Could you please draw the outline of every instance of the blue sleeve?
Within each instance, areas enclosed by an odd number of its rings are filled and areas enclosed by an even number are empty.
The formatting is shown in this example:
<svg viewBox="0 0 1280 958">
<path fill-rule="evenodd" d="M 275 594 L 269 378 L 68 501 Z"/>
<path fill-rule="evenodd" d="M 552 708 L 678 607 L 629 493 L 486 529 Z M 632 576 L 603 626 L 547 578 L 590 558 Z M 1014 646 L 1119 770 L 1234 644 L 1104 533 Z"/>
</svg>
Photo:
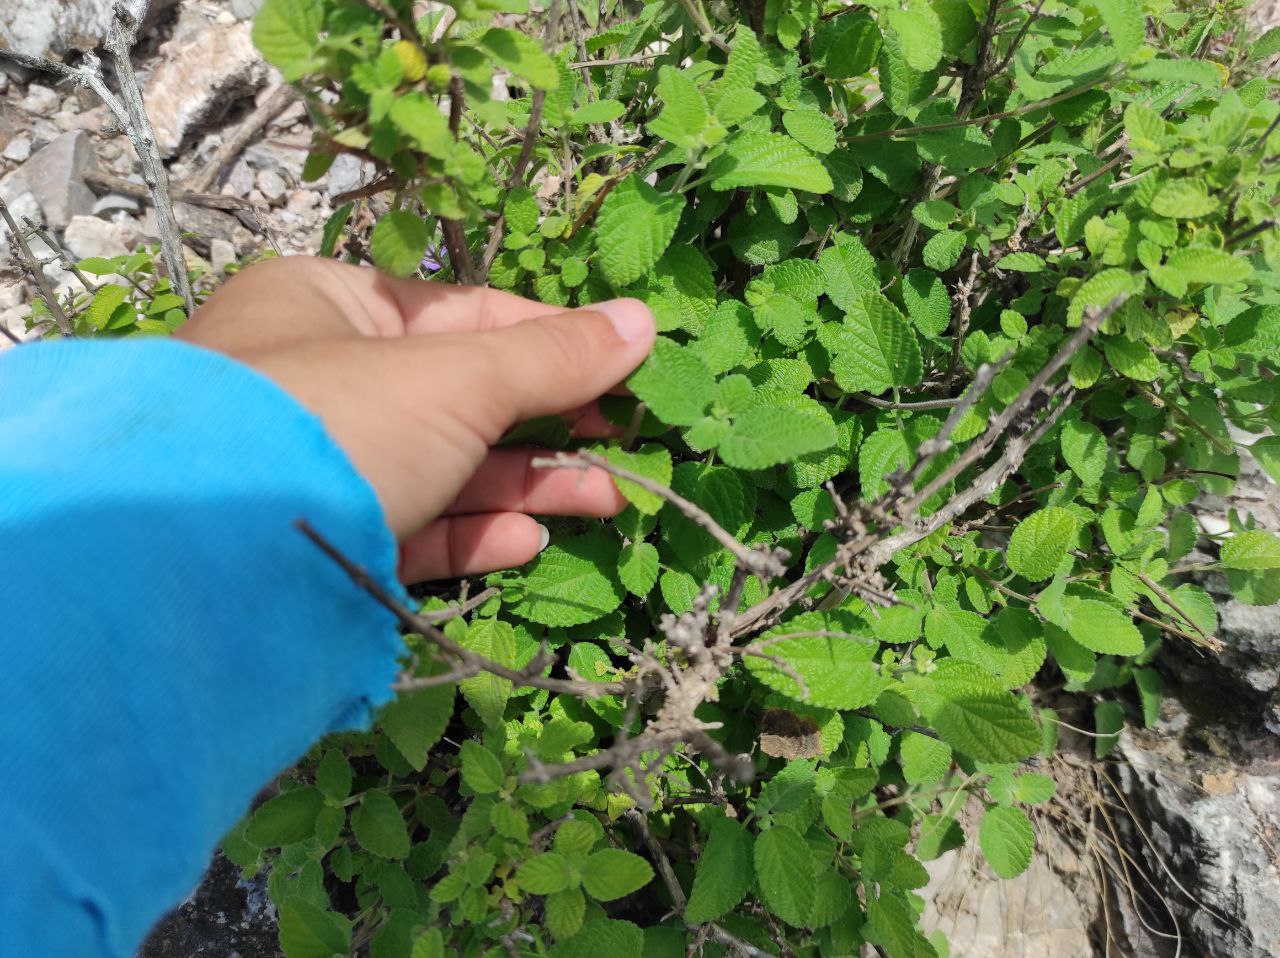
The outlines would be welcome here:
<svg viewBox="0 0 1280 958">
<path fill-rule="evenodd" d="M 131 958 L 151 924 L 195 887 L 219 838 L 243 813 L 257 790 L 326 732 L 359 726 L 388 698 L 402 648 L 393 620 L 291 526 L 301 516 L 389 587 L 394 583 L 396 547 L 373 492 L 309 413 L 263 376 L 222 356 L 178 342 L 135 340 L 111 343 L 60 342 L 19 347 L 0 355 L 0 940 L 0 953 L 47 958 Z"/>
</svg>

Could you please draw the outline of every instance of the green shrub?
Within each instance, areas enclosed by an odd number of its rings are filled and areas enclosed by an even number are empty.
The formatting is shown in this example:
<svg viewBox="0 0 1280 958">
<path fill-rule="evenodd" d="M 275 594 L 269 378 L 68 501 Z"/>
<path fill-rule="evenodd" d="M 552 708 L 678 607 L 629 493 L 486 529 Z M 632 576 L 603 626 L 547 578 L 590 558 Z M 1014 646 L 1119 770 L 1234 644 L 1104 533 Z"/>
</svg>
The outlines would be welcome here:
<svg viewBox="0 0 1280 958">
<path fill-rule="evenodd" d="M 631 506 L 613 522 L 556 521 L 552 546 L 525 569 L 491 576 L 479 601 L 410 635 L 406 690 L 371 733 L 324 742 L 225 843 L 245 869 L 268 868 L 288 958 L 539 954 L 620 958 L 730 952 L 853 957 L 867 941 L 889 958 L 946 953 L 918 929 L 925 861 L 974 838 L 996 875 L 1019 875 L 1034 854 L 1028 808 L 1052 800 L 1055 782 L 1036 767 L 1055 748 L 1057 717 L 1037 704 L 1036 677 L 1096 700 L 1099 734 L 1159 714 L 1161 642 L 1218 648 L 1212 598 L 1178 576 L 1197 545 L 1246 603 L 1280 599 L 1280 540 L 1236 514 L 1226 535 L 1205 535 L 1185 507 L 1201 492 L 1229 492 L 1244 454 L 1278 472 L 1275 370 L 1280 352 L 1280 248 L 1274 226 L 1280 110 L 1256 63 L 1280 46 L 1275 32 L 1250 46 L 1230 7 L 1148 0 L 1070 0 L 998 5 L 976 0 L 559 3 L 526 17 L 526 0 L 465 0 L 415 23 L 407 0 L 268 0 L 254 26 L 258 46 L 306 96 L 316 132 L 308 176 L 345 151 L 377 163 L 384 211 L 367 238 L 348 204 L 330 222 L 326 240 L 395 274 L 494 284 L 563 307 L 634 295 L 652 306 L 664 335 L 609 411 L 627 435 L 587 451 L 619 472 Z M 527 426 L 519 440 L 572 447 L 559 421 Z M 958 822 L 969 804 L 985 809 L 973 837 Z M 1265 435 L 1244 451 L 1238 430 Z"/>
</svg>

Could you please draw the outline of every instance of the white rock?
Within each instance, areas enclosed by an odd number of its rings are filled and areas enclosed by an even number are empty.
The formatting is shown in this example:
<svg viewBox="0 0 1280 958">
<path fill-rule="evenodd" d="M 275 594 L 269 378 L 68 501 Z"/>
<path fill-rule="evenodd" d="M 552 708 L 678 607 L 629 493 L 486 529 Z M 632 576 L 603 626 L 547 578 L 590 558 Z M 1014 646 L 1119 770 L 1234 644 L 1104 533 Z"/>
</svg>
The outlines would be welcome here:
<svg viewBox="0 0 1280 958">
<path fill-rule="evenodd" d="M 17 163 L 23 163 L 30 157 L 32 150 L 31 140 L 23 136 L 19 136 L 10 141 L 3 152 L 4 158 Z"/>
<path fill-rule="evenodd" d="M 230 0 L 229 7 L 230 11 L 237 19 L 244 20 L 250 19 L 256 14 L 263 4 L 264 0 Z"/>
<path fill-rule="evenodd" d="M 288 190 L 288 184 L 280 174 L 272 170 L 264 170 L 257 175 L 256 184 L 259 191 L 270 203 L 277 204 L 283 200 Z"/>
<path fill-rule="evenodd" d="M 62 104 L 62 98 L 52 89 L 37 83 L 33 83 L 28 86 L 27 93 L 19 105 L 23 109 L 34 114 L 47 117 L 52 115 L 59 110 Z"/>
<path fill-rule="evenodd" d="M 235 263 L 238 257 L 234 245 L 226 240 L 215 239 L 210 242 L 210 254 L 209 261 L 215 274 L 223 274 L 227 267 Z"/>
<path fill-rule="evenodd" d="M 107 222 L 95 216 L 76 216 L 64 231 L 63 243 L 77 259 L 92 257 L 112 257 L 125 254 L 135 246 L 140 236 L 139 226 L 132 221 Z"/>
<path fill-rule="evenodd" d="M 91 213 L 100 218 L 110 220 L 121 214 L 135 215 L 141 212 L 141 204 L 134 198 L 117 194 L 107 194 L 97 200 Z"/>
<path fill-rule="evenodd" d="M 92 164 L 93 156 L 88 134 L 81 129 L 62 135 L 32 155 L 28 161 L 0 181 L 0 197 L 10 203 L 26 193 L 34 194 L 47 223 L 56 230 L 64 229 L 74 216 L 91 213 L 95 202 L 94 194 L 83 181 L 83 173 Z"/>
<path fill-rule="evenodd" d="M 210 24 L 196 34 L 170 41 L 161 47 L 159 62 L 153 71 L 144 94 L 161 153 L 166 157 L 174 155 L 188 136 L 204 124 L 214 121 L 238 100 L 253 93 L 264 81 L 269 71 L 253 45 L 248 22 L 231 25 Z"/>
</svg>

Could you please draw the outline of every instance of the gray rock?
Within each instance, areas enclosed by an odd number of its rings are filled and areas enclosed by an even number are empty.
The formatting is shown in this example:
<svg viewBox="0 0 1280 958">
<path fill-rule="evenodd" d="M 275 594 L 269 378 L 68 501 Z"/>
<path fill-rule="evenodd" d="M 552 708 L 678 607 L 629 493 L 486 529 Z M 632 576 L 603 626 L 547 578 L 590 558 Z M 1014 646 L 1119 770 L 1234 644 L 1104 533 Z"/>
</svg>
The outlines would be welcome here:
<svg viewBox="0 0 1280 958">
<path fill-rule="evenodd" d="M 215 274 L 222 274 L 227 267 L 235 263 L 238 258 L 234 245 L 228 241 L 220 239 L 213 239 L 210 244 L 209 262 Z"/>
<path fill-rule="evenodd" d="M 274 204 L 279 204 L 284 198 L 288 190 L 288 184 L 280 174 L 272 170 L 264 170 L 257 175 L 256 182 L 257 188 L 268 201 Z"/>
<path fill-rule="evenodd" d="M 372 180 L 373 172 L 372 166 L 348 154 L 341 154 L 333 163 L 327 175 L 325 189 L 330 197 L 355 190 Z"/>
<path fill-rule="evenodd" d="M 20 103 L 21 108 L 39 116 L 50 117 L 60 109 L 62 104 L 62 98 L 53 89 L 37 83 L 33 83 L 28 86 L 26 95 Z"/>
<path fill-rule="evenodd" d="M 263 4 L 264 0 L 230 0 L 229 7 L 230 12 L 239 20 L 247 20 L 252 18 L 256 14 Z"/>
<path fill-rule="evenodd" d="M 119 214 L 135 215 L 141 212 L 141 204 L 134 198 L 117 194 L 108 194 L 99 198 L 93 207 L 92 214 L 103 219 L 113 219 Z"/>
<path fill-rule="evenodd" d="M 96 257 L 108 258 L 122 255 L 132 250 L 140 238 L 140 229 L 134 221 L 107 222 L 95 216 L 78 216 L 73 218 L 63 234 L 63 242 L 69 252 L 77 259 Z"/>
<path fill-rule="evenodd" d="M 14 137 L 3 150 L 3 158 L 16 163 L 23 163 L 30 158 L 32 151 L 32 144 L 30 139 L 24 136 Z"/>
<path fill-rule="evenodd" d="M 198 132 L 202 126 L 214 122 L 239 100 L 252 94 L 266 79 L 268 70 L 251 41 L 249 23 L 238 23 L 230 26 L 209 24 L 194 34 L 172 40 L 161 47 L 160 60 L 153 70 L 144 95 L 161 153 L 168 158 L 176 154 L 188 136 Z"/>
<path fill-rule="evenodd" d="M 83 179 L 83 173 L 94 163 L 89 135 L 80 129 L 62 135 L 34 154 L 27 162 L 0 181 L 0 196 L 9 202 L 25 193 L 32 193 L 38 202 L 47 224 L 57 230 L 64 229 L 75 215 L 91 214 L 96 198 Z"/>
<path fill-rule="evenodd" d="M 7 46 L 32 55 L 47 56 L 75 50 L 86 51 L 99 45 L 109 26 L 115 0 L 5 0 L 0 5 L 0 46 Z M 174 6 L 177 0 L 151 0 L 147 21 L 151 22 Z"/>
</svg>

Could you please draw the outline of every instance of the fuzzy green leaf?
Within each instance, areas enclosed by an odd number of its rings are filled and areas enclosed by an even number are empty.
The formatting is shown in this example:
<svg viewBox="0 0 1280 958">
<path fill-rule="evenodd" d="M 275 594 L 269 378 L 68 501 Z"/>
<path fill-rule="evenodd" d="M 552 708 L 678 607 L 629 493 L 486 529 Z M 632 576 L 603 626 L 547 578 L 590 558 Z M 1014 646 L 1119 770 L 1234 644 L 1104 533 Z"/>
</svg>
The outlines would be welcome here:
<svg viewBox="0 0 1280 958">
<path fill-rule="evenodd" d="M 409 855 L 410 842 L 400 808 L 387 792 L 380 789 L 375 789 L 364 793 L 360 805 L 351 813 L 350 821 L 353 834 L 362 848 L 380 858 L 399 859 Z"/>
<path fill-rule="evenodd" d="M 1139 631 L 1127 615 L 1102 601 L 1068 596 L 1063 603 L 1067 630 L 1073 640 L 1085 648 L 1099 653 L 1132 656 L 1141 652 L 1145 644 Z"/>
<path fill-rule="evenodd" d="M 375 226 L 370 241 L 370 250 L 378 267 L 393 276 L 402 277 L 410 276 L 418 270 L 424 257 L 432 234 L 424 220 L 415 214 L 401 211 L 392 211 L 381 217 Z"/>
<path fill-rule="evenodd" d="M 1005 806 L 995 806 L 988 809 L 984 815 L 979 830 L 979 842 L 982 852 L 988 863 L 999 877 L 1009 879 L 1020 875 L 1030 864 L 1034 851 L 1034 832 L 1031 824 L 1025 813 L 1020 808 Z"/>
<path fill-rule="evenodd" d="M 1266 570 L 1280 568 L 1280 539 L 1271 533 L 1260 530 L 1246 530 L 1231 537 L 1221 546 L 1220 555 L 1222 565 L 1229 569 L 1248 571 Z"/>
<path fill-rule="evenodd" d="M 710 164 L 707 173 L 713 190 L 726 190 L 747 186 L 776 186 L 822 194 L 830 192 L 834 186 L 823 164 L 795 140 L 783 134 L 759 132 L 742 132 L 730 141 L 725 151 Z"/>
<path fill-rule="evenodd" d="M 655 416 L 667 424 L 689 426 L 695 424 L 704 416 L 707 408 L 716 399 L 716 385 L 713 376 L 691 348 L 680 346 L 665 337 L 658 337 L 647 360 L 631 375 L 627 382 L 633 393 L 646 404 Z"/>
<path fill-rule="evenodd" d="M 719 445 L 718 450 L 725 463 L 736 468 L 747 469 L 762 469 L 829 448 L 835 444 L 837 436 L 835 427 L 825 410 L 811 410 L 781 406 L 756 406 L 735 417 L 729 432 Z"/>
<path fill-rule="evenodd" d="M 653 870 L 647 861 L 635 854 L 617 848 L 605 848 L 591 854 L 581 866 L 582 884 L 588 895 L 599 901 L 611 901 L 628 895 L 647 884 L 653 877 Z"/>
<path fill-rule="evenodd" d="M 601 268 L 607 280 L 616 286 L 627 285 L 642 277 L 656 264 L 670 243 L 685 206 L 684 196 L 661 194 L 637 175 L 631 175 L 608 195 L 601 206 L 596 223 L 596 240 Z"/>
<path fill-rule="evenodd" d="M 599 529 L 549 547 L 535 559 L 529 567 L 524 580 L 525 594 L 511 609 L 514 613 L 532 621 L 551 626 L 571 626 L 593 621 L 616 609 L 625 597 L 625 591 L 615 575 L 620 549 L 617 539 Z"/>
<path fill-rule="evenodd" d="M 789 826 L 775 825 L 762 831 L 755 841 L 753 859 L 755 871 L 762 898 L 772 912 L 793 926 L 804 927 L 808 922 L 816 889 L 815 861 L 803 837 Z"/>
<path fill-rule="evenodd" d="M 693 884 L 684 915 L 686 921 L 697 924 L 716 920 L 736 906 L 751 888 L 753 841 L 751 833 L 738 822 L 728 818 L 717 818 L 711 824 L 707 841 L 698 864 Z"/>
<path fill-rule="evenodd" d="M 1058 507 L 1050 507 L 1031 514 L 1018 524 L 1011 537 L 1006 552 L 1009 569 L 1031 581 L 1039 581 L 1052 576 L 1075 541 L 1077 522 L 1075 515 L 1069 511 Z"/>
<path fill-rule="evenodd" d="M 878 394 L 897 386 L 911 386 L 917 384 L 923 375 L 921 351 L 915 333 L 900 312 L 879 293 L 863 295 L 855 309 L 846 317 L 837 355 L 832 363 L 832 373 L 842 389 Z"/>
</svg>

